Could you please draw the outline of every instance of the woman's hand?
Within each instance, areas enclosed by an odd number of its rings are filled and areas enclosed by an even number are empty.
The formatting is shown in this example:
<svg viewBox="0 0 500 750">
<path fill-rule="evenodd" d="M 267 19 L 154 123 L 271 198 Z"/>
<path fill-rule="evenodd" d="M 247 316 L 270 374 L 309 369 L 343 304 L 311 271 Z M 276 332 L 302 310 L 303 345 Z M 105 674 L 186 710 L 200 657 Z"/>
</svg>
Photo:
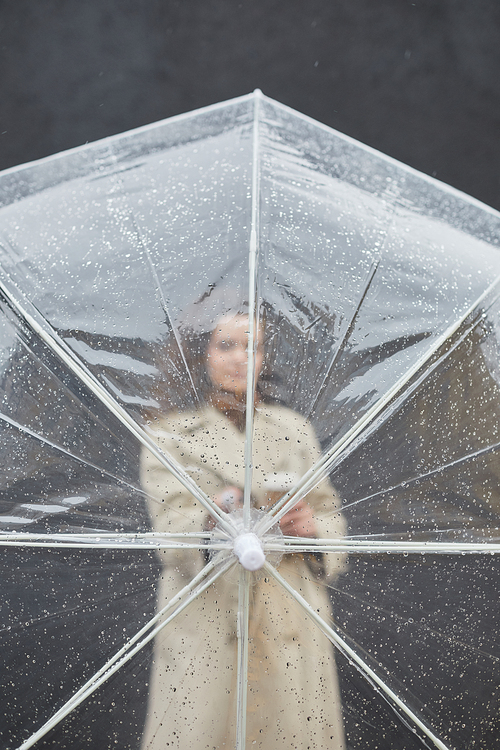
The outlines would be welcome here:
<svg viewBox="0 0 500 750">
<path fill-rule="evenodd" d="M 312 537 L 316 537 L 316 525 L 311 507 L 304 501 L 304 500 L 300 500 L 297 504 L 284 515 L 279 522 L 282 533 L 287 536 Z"/>
<path fill-rule="evenodd" d="M 228 486 L 214 496 L 213 499 L 216 505 L 225 513 L 230 513 L 242 507 L 243 501 L 243 491 L 236 486 Z M 204 525 L 205 530 L 210 530 L 215 526 L 216 520 L 210 515 L 208 515 Z"/>
<path fill-rule="evenodd" d="M 287 536 L 310 537 L 316 537 L 316 525 L 311 507 L 304 500 L 300 500 L 294 507 L 287 512 L 279 522 L 282 533 Z M 215 495 L 213 499 L 216 505 L 224 512 L 229 513 L 242 507 L 243 499 L 243 493 L 241 489 L 235 486 L 229 486 Z M 215 520 L 210 514 L 207 518 L 204 526 L 205 530 L 211 530 L 215 525 Z"/>
</svg>

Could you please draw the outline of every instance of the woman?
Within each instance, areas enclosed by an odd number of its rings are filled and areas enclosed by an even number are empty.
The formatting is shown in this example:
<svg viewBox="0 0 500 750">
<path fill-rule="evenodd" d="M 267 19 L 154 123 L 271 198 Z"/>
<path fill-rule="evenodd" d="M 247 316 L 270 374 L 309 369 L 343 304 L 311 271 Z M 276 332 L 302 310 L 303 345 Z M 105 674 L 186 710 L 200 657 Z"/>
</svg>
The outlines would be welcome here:
<svg viewBox="0 0 500 750">
<path fill-rule="evenodd" d="M 327 640 L 275 580 L 256 574 L 250 593 L 247 748 L 326 748 L 336 750 L 344 748 L 340 701 L 333 652 Z M 166 748 L 234 748 L 236 734 L 238 573 L 230 572 L 216 582 L 175 620 L 175 627 L 156 643 L 148 722 L 143 748 L 155 750 Z M 159 446 L 175 458 L 222 510 L 229 510 L 228 498 L 238 507 L 244 482 L 244 435 L 247 365 L 248 316 L 238 313 L 220 318 L 210 338 L 206 354 L 206 371 L 210 388 L 206 405 L 195 411 L 177 413 L 160 420 L 155 435 Z M 281 405 L 264 403 L 256 396 L 254 418 L 252 500 L 258 508 L 267 507 L 313 465 L 320 453 L 312 428 L 303 417 Z M 142 458 L 142 482 L 149 495 L 152 520 L 157 531 L 198 531 L 212 527 L 212 518 L 152 455 L 145 452 Z M 344 530 L 336 496 L 328 482 L 324 482 L 279 521 L 283 534 L 307 537 L 340 537 Z M 295 554 L 283 557 L 278 570 L 324 618 L 329 618 L 329 601 L 323 584 L 341 570 L 340 558 L 327 554 L 323 559 Z M 198 549 L 164 552 L 164 572 L 159 598 L 160 607 L 197 575 L 207 560 Z M 263 332 L 259 333 L 256 354 L 256 381 L 263 367 Z"/>
</svg>

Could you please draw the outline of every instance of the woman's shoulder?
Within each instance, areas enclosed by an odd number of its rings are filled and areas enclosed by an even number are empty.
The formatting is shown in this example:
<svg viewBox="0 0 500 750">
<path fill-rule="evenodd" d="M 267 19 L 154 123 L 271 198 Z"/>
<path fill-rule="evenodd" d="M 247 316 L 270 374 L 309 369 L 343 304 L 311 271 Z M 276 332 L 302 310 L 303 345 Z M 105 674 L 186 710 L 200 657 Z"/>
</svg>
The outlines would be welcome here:
<svg viewBox="0 0 500 750">
<path fill-rule="evenodd" d="M 207 429 L 212 430 L 220 427 L 220 423 L 228 420 L 216 408 L 210 405 L 205 405 L 199 409 L 186 411 L 173 411 L 154 420 L 150 423 L 150 428 L 155 435 L 165 435 L 181 437 Z M 309 437 L 315 437 L 314 429 L 309 421 L 297 411 L 278 403 L 265 403 L 261 402 L 256 411 L 256 422 L 261 424 L 262 429 L 267 430 L 271 433 L 275 432 L 297 434 Z"/>
<path fill-rule="evenodd" d="M 204 409 L 185 411 L 172 411 L 167 414 L 159 416 L 150 422 L 149 426 L 151 431 L 156 434 L 161 433 L 172 433 L 179 435 L 197 430 L 205 424 L 207 420 L 207 416 Z"/>
<path fill-rule="evenodd" d="M 278 403 L 264 403 L 258 406 L 258 414 L 262 420 L 281 429 L 295 430 L 308 435 L 314 435 L 314 431 L 312 425 L 304 416 L 290 408 Z"/>
</svg>

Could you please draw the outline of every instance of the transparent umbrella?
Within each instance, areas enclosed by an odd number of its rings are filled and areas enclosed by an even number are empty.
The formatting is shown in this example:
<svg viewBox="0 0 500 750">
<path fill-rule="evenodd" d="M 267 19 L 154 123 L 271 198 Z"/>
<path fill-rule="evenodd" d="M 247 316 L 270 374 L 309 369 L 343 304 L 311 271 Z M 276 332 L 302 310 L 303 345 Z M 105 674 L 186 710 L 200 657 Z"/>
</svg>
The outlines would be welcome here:
<svg viewBox="0 0 500 750">
<path fill-rule="evenodd" d="M 498 745 L 499 657 L 495 623 L 498 617 L 500 388 L 499 343 L 500 216 L 469 198 L 256 93 L 4 172 L 0 176 L 1 447 L 2 651 L 2 747 L 79 748 L 199 747 L 480 748 Z"/>
</svg>

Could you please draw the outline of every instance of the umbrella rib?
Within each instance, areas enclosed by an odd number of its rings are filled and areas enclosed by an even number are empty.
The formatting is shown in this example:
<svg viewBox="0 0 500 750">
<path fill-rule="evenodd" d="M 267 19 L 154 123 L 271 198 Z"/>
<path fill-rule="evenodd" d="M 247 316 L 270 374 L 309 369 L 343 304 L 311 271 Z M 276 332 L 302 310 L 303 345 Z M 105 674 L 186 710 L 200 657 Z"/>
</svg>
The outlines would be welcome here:
<svg viewBox="0 0 500 750">
<path fill-rule="evenodd" d="M 238 651 L 237 660 L 237 700 L 236 704 L 237 716 L 236 739 L 236 750 L 245 750 L 246 744 L 246 720 L 248 685 L 248 656 L 249 634 L 249 598 L 251 573 L 240 565 L 237 623 Z"/>
<path fill-rule="evenodd" d="M 215 518 L 223 529 L 230 533 L 232 528 L 214 501 L 205 493 L 201 489 L 175 460 L 163 452 L 154 441 L 132 418 L 128 413 L 103 387 L 95 377 L 79 360 L 69 347 L 60 338 L 51 325 L 26 298 L 25 307 L 17 297 L 9 290 L 4 281 L 0 279 L 0 291 L 8 303 L 34 332 L 48 345 L 51 350 L 93 394 L 129 431 L 144 446 L 151 452 L 163 466 L 167 468 L 180 483 L 198 500 L 211 516 Z M 18 295 L 25 296 L 17 288 Z M 41 316 L 43 323 L 38 320 Z M 31 313 L 28 308 L 32 309 Z"/>
<path fill-rule="evenodd" d="M 495 289 L 500 283 L 499 275 L 486 290 L 474 301 L 462 315 L 439 336 L 429 348 L 378 400 L 316 463 L 291 490 L 286 493 L 270 510 L 257 526 L 260 534 L 265 533 L 278 521 L 301 499 L 316 485 L 320 477 L 326 475 L 343 453 L 361 434 L 402 391 L 405 387 L 431 359 L 435 354 L 457 331 L 469 316 L 477 310 L 485 299 L 492 294 Z"/>
<path fill-rule="evenodd" d="M 117 436 L 114 430 L 112 430 L 108 424 L 104 424 L 100 416 L 91 411 L 88 405 L 86 404 L 71 391 L 67 384 L 62 381 L 60 377 L 56 375 L 39 356 L 30 347 L 27 342 L 21 341 L 22 345 L 33 360 L 48 373 L 50 377 L 54 377 L 58 383 L 66 392 L 69 396 L 69 398 L 81 408 L 83 408 L 87 414 L 89 414 L 94 421 L 106 429 L 115 437 Z"/>
<path fill-rule="evenodd" d="M 352 316 L 342 337 L 319 388 L 312 404 L 306 416 L 309 420 L 312 413 L 320 397 L 321 393 L 324 388 L 328 378 L 334 367 L 342 351 L 344 346 L 353 330 L 362 306 L 371 287 L 374 278 L 382 259 L 391 229 L 395 223 L 396 206 L 394 206 L 391 214 L 387 222 L 387 227 L 382 245 L 371 264 L 364 287 Z"/>
<path fill-rule="evenodd" d="M 374 554 L 430 554 L 434 555 L 447 554 L 495 554 L 500 553 L 500 543 L 490 542 L 432 542 L 351 540 L 347 539 L 303 539 L 295 537 L 283 537 L 283 541 L 274 541 L 266 542 L 264 546 L 265 551 L 275 551 L 284 553 L 311 552 L 318 552 L 342 554 L 357 554 L 361 553 Z"/>
<path fill-rule="evenodd" d="M 227 551 L 233 548 L 231 539 L 214 541 L 207 532 L 163 533 L 151 532 L 113 533 L 63 534 L 65 533 L 43 534 L 17 532 L 13 533 L 0 533 L 0 546 L 28 546 L 41 548 L 78 549 L 133 549 L 142 550 L 161 549 L 165 550 L 186 549 L 209 549 L 215 551 Z M 341 554 L 459 554 L 500 554 L 500 543 L 496 542 L 424 541 L 404 541 L 356 539 L 329 539 L 317 538 L 283 537 L 283 541 L 269 541 L 264 543 L 264 551 L 269 552 L 293 553 L 302 552 L 319 552 Z"/>
<path fill-rule="evenodd" d="M 147 259 L 160 299 L 160 303 L 166 318 L 167 324 L 173 335 L 186 372 L 189 378 L 190 384 L 198 404 L 201 404 L 201 399 L 196 388 L 189 366 L 187 362 L 182 344 L 176 328 L 174 326 L 168 309 L 167 304 L 157 272 L 152 260 L 151 255 L 134 215 L 132 213 L 132 220 L 137 232 L 138 237 Z"/>
<path fill-rule="evenodd" d="M 393 708 L 397 707 L 439 750 L 452 750 L 443 743 L 432 731 L 428 725 L 422 721 L 390 687 L 344 639 L 341 635 L 329 625 L 325 621 L 307 602 L 279 573 L 273 566 L 266 562 L 263 567 L 275 580 L 279 582 L 295 601 L 302 607 L 305 612 L 331 642 L 347 657 L 349 661 L 353 662 L 370 684 L 375 684 Z"/>
<path fill-rule="evenodd" d="M 305 416 L 309 419 L 325 387 L 325 385 L 342 352 L 345 345 L 355 326 L 361 307 L 368 293 L 379 265 L 383 248 L 382 248 L 372 263 L 359 301 L 346 327 L 345 331 L 338 344 L 329 364 L 326 372 L 323 377 L 320 385 L 306 415 Z"/>
<path fill-rule="evenodd" d="M 221 564 L 215 559 L 209 562 L 191 582 L 179 592 L 104 665 L 38 730 L 27 740 L 19 746 L 16 750 L 28 750 L 65 718 L 91 695 L 114 674 L 127 663 L 197 597 L 207 589 L 234 563 L 234 559 L 229 558 Z M 152 630 L 150 629 L 175 606 L 174 612 Z"/>
<path fill-rule="evenodd" d="M 176 534 L 149 532 L 140 533 L 110 533 L 66 534 L 62 533 L 48 534 L 40 534 L 19 532 L 9 533 L 0 533 L 0 546 L 13 546 L 66 549 L 126 549 L 147 550 L 158 549 L 165 550 L 188 549 L 223 551 L 232 550 L 232 544 L 230 540 L 214 541 L 207 532 L 193 533 L 188 532 Z"/>
<path fill-rule="evenodd" d="M 406 488 L 412 485 L 428 479 L 450 469 L 456 468 L 469 461 L 485 455 L 499 451 L 500 447 L 500 443 L 496 443 L 486 447 L 469 453 L 423 474 L 414 476 L 397 484 L 358 499 L 343 506 L 343 510 L 354 507 L 360 503 L 382 496 L 387 493 L 404 487 Z"/>
<path fill-rule="evenodd" d="M 70 458 L 86 466 L 96 470 L 102 475 L 112 479 L 120 483 L 121 485 L 145 495 L 144 491 L 131 484 L 123 479 L 75 454 L 35 432 L 26 426 L 12 419 L 6 415 L 0 412 L 0 421 L 3 421 L 11 427 L 18 430 L 23 433 L 59 452 L 65 456 Z"/>
<path fill-rule="evenodd" d="M 483 649 L 466 642 L 460 638 L 449 633 L 445 633 L 425 623 L 417 623 L 418 628 L 435 637 L 459 647 L 465 651 L 469 651 L 477 656 L 480 656 L 497 665 L 500 661 L 500 656 L 497 656 Z M 329 584 L 327 587 L 351 602 L 355 602 L 369 607 L 371 611 L 375 611 L 389 619 L 393 619 L 405 626 L 408 622 L 408 618 L 400 614 L 396 614 L 393 610 L 374 604 L 371 600 L 367 600 L 358 595 L 350 594 Z"/>
<path fill-rule="evenodd" d="M 109 425 L 104 425 L 99 416 L 92 412 L 90 408 L 83 402 L 75 396 L 70 389 L 43 361 L 28 345 L 25 341 L 20 342 L 33 360 L 51 376 L 56 378 L 60 386 L 66 391 L 70 398 L 99 424 L 105 427 L 115 437 L 117 437 L 114 431 L 110 429 Z M 82 462 L 86 465 L 96 468 L 101 472 L 117 480 L 126 486 L 131 486 L 122 479 L 94 465 L 83 459 L 68 453 L 72 457 Z M 45 440 L 35 432 L 30 433 L 29 428 L 11 420 L 13 425 L 39 439 L 39 440 Z M 64 452 L 65 449 L 53 443 L 53 447 Z M 0 417 L 7 421 L 10 419 L 5 415 L 0 415 Z"/>
<path fill-rule="evenodd" d="M 259 164 L 259 123 L 262 93 L 257 89 L 254 93 L 254 106 L 252 156 L 252 186 L 251 225 L 249 247 L 249 284 L 248 288 L 249 304 L 249 321 L 247 367 L 246 411 L 244 457 L 245 469 L 243 514 L 244 528 L 248 529 L 250 525 L 252 475 L 253 433 L 255 394 L 255 346 L 257 333 L 257 265 L 259 250 L 259 207 L 260 187 Z"/>
</svg>

